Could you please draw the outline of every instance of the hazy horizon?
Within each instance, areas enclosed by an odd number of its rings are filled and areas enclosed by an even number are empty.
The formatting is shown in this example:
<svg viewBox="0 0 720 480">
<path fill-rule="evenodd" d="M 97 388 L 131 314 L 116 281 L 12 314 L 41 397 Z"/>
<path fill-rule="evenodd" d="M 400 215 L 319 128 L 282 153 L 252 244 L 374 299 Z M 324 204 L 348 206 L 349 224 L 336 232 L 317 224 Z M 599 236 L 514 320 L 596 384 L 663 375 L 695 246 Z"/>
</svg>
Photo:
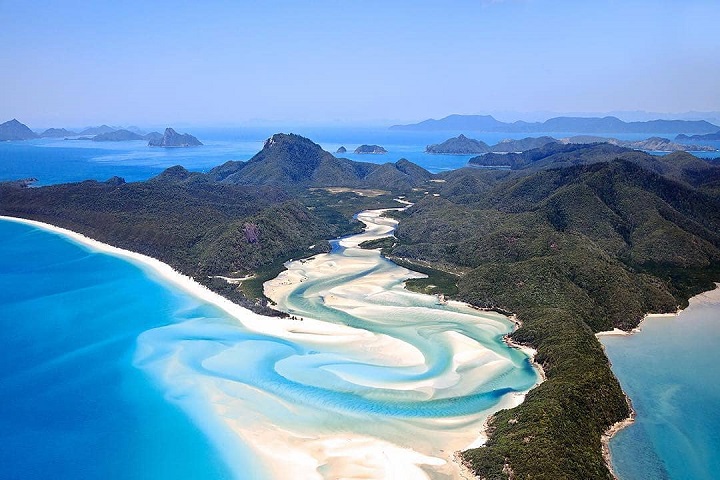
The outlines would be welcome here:
<svg viewBox="0 0 720 480">
<path fill-rule="evenodd" d="M 170 2 L 130 2 L 108 5 L 70 1 L 50 5 L 40 2 L 0 3 L 0 41 L 7 46 L 0 55 L 0 81 L 4 86 L 0 104 L 0 121 L 16 118 L 34 128 L 99 125 L 177 126 L 308 125 L 385 125 L 414 122 L 456 114 L 491 114 L 501 121 L 536 121 L 559 115 L 615 115 L 626 121 L 645 119 L 642 112 L 659 112 L 665 118 L 720 119 L 720 100 L 715 83 L 720 76 L 720 38 L 715 33 L 714 19 L 720 18 L 720 3 L 708 0 L 653 2 L 648 0 L 584 2 L 528 0 L 463 0 L 451 4 L 427 1 L 345 2 L 323 0 L 307 5 L 278 1 L 228 4 L 211 2 L 200 6 Z"/>
</svg>

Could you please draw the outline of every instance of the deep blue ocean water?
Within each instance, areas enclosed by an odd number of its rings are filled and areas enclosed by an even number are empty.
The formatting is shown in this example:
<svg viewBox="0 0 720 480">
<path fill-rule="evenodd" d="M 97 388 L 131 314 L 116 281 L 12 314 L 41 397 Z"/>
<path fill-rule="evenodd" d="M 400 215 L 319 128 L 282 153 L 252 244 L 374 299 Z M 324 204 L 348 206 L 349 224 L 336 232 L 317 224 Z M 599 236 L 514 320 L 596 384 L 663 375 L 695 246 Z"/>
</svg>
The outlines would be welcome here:
<svg viewBox="0 0 720 480">
<path fill-rule="evenodd" d="M 606 336 L 601 338 L 609 358 L 624 390 L 632 400 L 637 416 L 634 423 L 617 434 L 610 442 L 613 465 L 621 480 L 667 479 L 680 480 L 716 480 L 720 471 L 720 369 L 717 364 L 720 341 L 720 301 L 716 295 L 714 302 L 694 303 L 677 316 L 651 318 L 642 323 L 642 331 L 630 336 Z"/>
</svg>

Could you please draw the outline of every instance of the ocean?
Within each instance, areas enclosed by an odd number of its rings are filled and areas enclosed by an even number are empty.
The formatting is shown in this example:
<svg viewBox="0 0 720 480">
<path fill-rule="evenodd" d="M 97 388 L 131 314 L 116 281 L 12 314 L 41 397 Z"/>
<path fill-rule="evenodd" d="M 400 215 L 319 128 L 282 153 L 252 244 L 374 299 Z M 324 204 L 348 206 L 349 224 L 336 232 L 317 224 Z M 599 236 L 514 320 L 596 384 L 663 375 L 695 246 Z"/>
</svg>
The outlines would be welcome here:
<svg viewBox="0 0 720 480">
<path fill-rule="evenodd" d="M 629 336 L 602 336 L 601 340 L 623 389 L 630 397 L 637 415 L 634 423 L 617 433 L 610 443 L 613 467 L 621 480 L 667 479 L 678 480 L 709 480 L 718 478 L 720 463 L 720 372 L 717 366 L 717 354 L 720 343 L 720 294 L 715 291 L 692 299 L 689 307 L 675 316 L 651 317 L 642 323 L 641 331 Z"/>
</svg>

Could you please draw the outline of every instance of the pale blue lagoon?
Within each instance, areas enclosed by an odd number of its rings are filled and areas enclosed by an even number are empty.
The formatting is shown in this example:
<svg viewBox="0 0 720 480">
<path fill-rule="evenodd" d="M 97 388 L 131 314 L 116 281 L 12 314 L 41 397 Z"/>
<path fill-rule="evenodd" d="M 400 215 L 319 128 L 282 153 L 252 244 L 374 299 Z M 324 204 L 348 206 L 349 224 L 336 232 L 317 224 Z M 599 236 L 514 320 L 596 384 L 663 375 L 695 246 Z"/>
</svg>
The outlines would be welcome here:
<svg viewBox="0 0 720 480">
<path fill-rule="evenodd" d="M 689 307 L 675 316 L 649 318 L 642 325 L 642 331 L 629 336 L 602 336 L 601 340 L 624 390 L 632 400 L 637 416 L 634 423 L 619 432 L 610 442 L 613 467 L 621 480 L 663 479 L 684 480 L 716 480 L 720 474 L 720 369 L 718 365 L 718 347 L 720 343 L 720 296 L 717 291 L 692 299 Z"/>
</svg>

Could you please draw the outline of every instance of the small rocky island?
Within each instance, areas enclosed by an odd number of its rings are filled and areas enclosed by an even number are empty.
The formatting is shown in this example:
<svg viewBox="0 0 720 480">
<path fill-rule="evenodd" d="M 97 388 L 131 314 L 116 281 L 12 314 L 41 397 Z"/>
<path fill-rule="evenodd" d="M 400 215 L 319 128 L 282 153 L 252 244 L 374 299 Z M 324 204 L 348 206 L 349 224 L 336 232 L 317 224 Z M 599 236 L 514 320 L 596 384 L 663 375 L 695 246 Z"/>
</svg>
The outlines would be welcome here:
<svg viewBox="0 0 720 480">
<path fill-rule="evenodd" d="M 339 154 L 343 154 L 347 152 L 347 150 L 344 146 L 340 146 L 337 150 L 336 153 Z"/>
<path fill-rule="evenodd" d="M 517 140 L 513 139 L 509 139 L 503 140 L 496 144 L 491 146 L 482 141 L 469 138 L 461 134 L 457 137 L 449 139 L 440 144 L 430 145 L 426 147 L 426 152 L 434 154 L 469 155 L 473 155 L 494 152 L 520 152 L 541 147 L 549 143 L 558 142 L 554 138 L 546 136 L 540 137 L 529 137 Z"/>
<path fill-rule="evenodd" d="M 203 145 L 197 138 L 189 134 L 178 134 L 173 128 L 167 127 L 161 139 L 150 139 L 147 146 L 170 147 L 182 147 L 199 146 Z"/>
<path fill-rule="evenodd" d="M 361 145 L 355 149 L 354 153 L 359 154 L 383 154 L 387 153 L 387 150 L 381 146 L 375 145 Z"/>
</svg>

